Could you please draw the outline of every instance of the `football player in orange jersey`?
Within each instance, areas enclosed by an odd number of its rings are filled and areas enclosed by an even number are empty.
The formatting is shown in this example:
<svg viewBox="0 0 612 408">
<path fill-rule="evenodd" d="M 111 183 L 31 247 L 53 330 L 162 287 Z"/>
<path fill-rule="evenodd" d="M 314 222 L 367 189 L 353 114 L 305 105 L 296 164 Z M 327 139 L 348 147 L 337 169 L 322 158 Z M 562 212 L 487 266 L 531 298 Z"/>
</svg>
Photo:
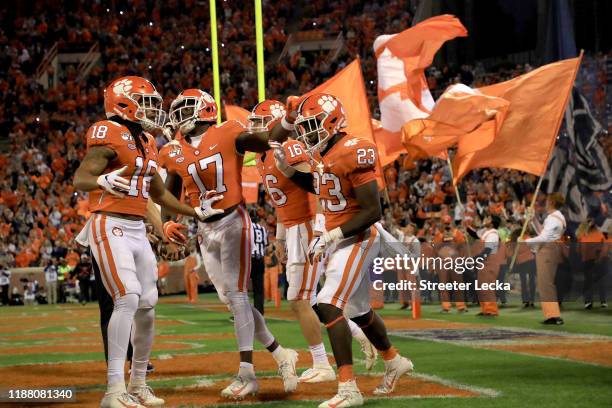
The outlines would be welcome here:
<svg viewBox="0 0 612 408">
<path fill-rule="evenodd" d="M 223 194 L 223 199 L 214 204 L 221 213 L 199 224 L 198 237 L 205 267 L 222 301 L 228 305 L 233 315 L 240 356 L 240 367 L 237 377 L 220 393 L 225 398 L 240 399 L 259 391 L 253 366 L 253 342 L 255 338 L 271 352 L 278 365 L 286 391 L 291 392 L 296 389 L 298 381 L 295 369 L 298 354 L 293 350 L 285 349 L 279 345 L 268 329 L 262 315 L 249 303 L 247 283 L 250 275 L 251 253 L 251 220 L 243 204 L 241 178 L 243 156 L 246 151 L 262 152 L 268 149 L 268 138 L 275 140 L 286 137 L 289 132 L 280 125 L 276 126 L 270 131 L 249 131 L 238 122 L 231 120 L 217 126 L 217 107 L 213 97 L 199 89 L 186 89 L 171 104 L 170 121 L 177 133 L 177 139 L 163 147 L 160 153 L 162 166 L 167 170 L 166 186 L 178 198 L 184 188 L 187 199 L 193 203 L 202 194 L 212 191 Z M 169 236 L 181 239 L 179 227 L 174 221 L 166 221 L 163 228 Z M 162 210 L 163 220 L 170 220 L 170 212 Z"/>
<path fill-rule="evenodd" d="M 398 354 L 388 338 L 383 320 L 371 308 L 369 302 L 369 269 L 374 259 L 380 253 L 380 234 L 374 226 L 381 217 L 380 199 L 375 172 L 377 157 L 376 147 L 373 143 L 345 132 L 346 118 L 341 102 L 333 95 L 317 93 L 303 98 L 297 108 L 295 127 L 299 140 L 304 143 L 312 159 L 312 169 L 310 173 L 303 173 L 290 166 L 284 151 L 278 143 L 272 142 L 277 167 L 284 174 L 307 190 L 318 195 L 322 203 L 326 222 L 326 231 L 322 236 L 313 238 L 309 246 L 310 260 L 327 259 L 325 284 L 317 296 L 319 315 L 326 325 L 339 373 L 338 393 L 329 400 L 322 403 L 319 408 L 337 408 L 363 405 L 363 397 L 356 384 L 353 372 L 350 331 L 345 316 L 357 323 L 385 360 L 385 374 L 381 385 L 374 390 L 375 394 L 383 395 L 392 393 L 400 377 L 413 369 L 412 362 Z"/>
<path fill-rule="evenodd" d="M 107 120 L 98 121 L 90 127 L 86 135 L 87 153 L 75 174 L 73 185 L 79 190 L 89 192 L 89 210 L 92 214 L 77 239 L 80 244 L 90 247 L 101 273 L 104 286 L 113 299 L 114 305 L 108 328 L 108 387 L 101 403 L 102 408 L 161 406 L 165 400 L 156 397 L 144 381 L 154 335 L 154 310 L 158 297 L 156 285 L 157 269 L 155 256 L 147 239 L 144 218 L 150 198 L 156 203 L 173 211 L 202 220 L 221 211 L 212 209 L 212 204 L 223 196 L 206 197 L 192 208 L 181 203 L 167 191 L 161 178 L 156 172 L 158 165 L 157 149 L 153 137 L 144 131 L 160 127 L 164 123 L 165 113 L 162 109 L 162 98 L 150 82 L 138 76 L 126 76 L 113 81 L 105 91 L 104 97 Z M 130 382 L 126 390 L 124 379 L 124 368 L 128 344 L 132 330 L 133 353 Z"/>
<path fill-rule="evenodd" d="M 315 383 L 336 380 L 336 375 L 330 365 L 322 338 L 319 318 L 316 313 L 316 290 L 323 268 L 321 262 L 310 263 L 307 256 L 308 246 L 314 235 L 324 231 L 324 218 L 322 214 L 316 214 L 316 198 L 283 175 L 276 167 L 272 149 L 257 156 L 257 167 L 269 196 L 276 210 L 277 218 L 277 249 L 281 259 L 286 256 L 286 272 L 288 283 L 287 297 L 299 323 L 303 334 L 308 343 L 314 366 L 306 370 L 300 375 L 300 382 Z M 281 121 L 286 112 L 286 106 L 281 102 L 274 100 L 266 100 L 256 105 L 249 116 L 249 129 L 253 131 L 268 130 Z M 295 140 L 288 140 L 282 145 L 289 164 L 293 166 L 309 169 L 309 159 L 303 144 Z M 349 320 L 351 333 L 360 344 L 366 356 L 366 368 L 370 370 L 376 359 L 376 351 L 357 325 Z"/>
</svg>

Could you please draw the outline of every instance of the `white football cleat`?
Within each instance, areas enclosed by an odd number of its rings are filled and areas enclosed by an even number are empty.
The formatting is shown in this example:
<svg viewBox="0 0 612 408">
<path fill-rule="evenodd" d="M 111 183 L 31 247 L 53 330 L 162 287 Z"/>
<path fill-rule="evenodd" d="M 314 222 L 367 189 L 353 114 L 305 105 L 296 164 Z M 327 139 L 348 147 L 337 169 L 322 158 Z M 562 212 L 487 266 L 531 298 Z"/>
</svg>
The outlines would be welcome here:
<svg viewBox="0 0 612 408">
<path fill-rule="evenodd" d="M 364 403 L 363 397 L 357 386 L 355 380 L 351 380 L 346 382 L 338 383 L 338 392 L 335 396 L 319 405 L 318 408 L 340 408 L 360 406 Z"/>
<path fill-rule="evenodd" d="M 241 400 L 248 396 L 257 394 L 259 389 L 257 381 L 255 377 L 249 378 L 238 375 L 231 384 L 221 391 L 221 396 L 230 399 Z"/>
<path fill-rule="evenodd" d="M 106 393 L 103 398 L 100 404 L 100 408 L 147 408 L 143 405 L 142 405 L 136 397 L 131 395 L 124 391 L 120 392 Z"/>
<path fill-rule="evenodd" d="M 336 374 L 332 367 L 328 365 L 329 366 L 317 367 L 315 366 L 306 370 L 301 374 L 299 378 L 299 382 L 304 383 L 318 383 L 332 381 L 336 380 Z"/>
<path fill-rule="evenodd" d="M 365 335 L 359 335 L 354 338 L 359 342 L 361 351 L 362 351 L 365 357 L 365 367 L 368 371 L 371 370 L 375 363 L 376 363 L 378 352 L 372 344 Z"/>
<path fill-rule="evenodd" d="M 143 385 L 128 385 L 127 389 L 129 394 L 136 398 L 142 405 L 149 407 L 160 407 L 164 405 L 165 401 L 162 399 L 155 396 L 151 387 L 145 384 Z"/>
<path fill-rule="evenodd" d="M 397 354 L 393 359 L 384 362 L 385 366 L 385 372 L 382 383 L 372 392 L 376 395 L 386 395 L 392 393 L 401 376 L 405 375 L 414 369 L 413 363 L 408 359 Z"/>
<path fill-rule="evenodd" d="M 283 349 L 281 357 L 277 360 L 278 368 L 278 373 L 282 378 L 285 392 L 289 393 L 295 391 L 297 387 L 298 383 L 298 377 L 296 371 L 296 364 L 298 360 L 298 354 L 295 350 L 291 349 Z"/>
</svg>

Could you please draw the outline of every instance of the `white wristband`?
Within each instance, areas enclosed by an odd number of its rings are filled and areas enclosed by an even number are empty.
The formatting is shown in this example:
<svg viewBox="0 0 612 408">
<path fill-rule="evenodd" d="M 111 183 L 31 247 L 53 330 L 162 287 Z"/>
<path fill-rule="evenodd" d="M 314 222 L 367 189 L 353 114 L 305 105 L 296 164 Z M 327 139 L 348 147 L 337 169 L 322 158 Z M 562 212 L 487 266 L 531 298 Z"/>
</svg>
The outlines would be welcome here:
<svg viewBox="0 0 612 408">
<path fill-rule="evenodd" d="M 315 216 L 314 227 L 313 229 L 315 233 L 316 232 L 322 233 L 325 232 L 325 217 L 322 213 L 317 213 Z"/>
<path fill-rule="evenodd" d="M 326 244 L 328 243 L 332 243 L 341 239 L 344 238 L 343 233 L 340 227 L 336 227 L 330 231 L 323 234 L 323 238 Z"/>
<path fill-rule="evenodd" d="M 281 125 L 283 128 L 284 129 L 288 131 L 292 131 L 295 129 L 295 125 L 293 123 L 289 123 L 286 119 L 286 115 L 285 117 L 284 115 L 281 121 Z"/>
</svg>

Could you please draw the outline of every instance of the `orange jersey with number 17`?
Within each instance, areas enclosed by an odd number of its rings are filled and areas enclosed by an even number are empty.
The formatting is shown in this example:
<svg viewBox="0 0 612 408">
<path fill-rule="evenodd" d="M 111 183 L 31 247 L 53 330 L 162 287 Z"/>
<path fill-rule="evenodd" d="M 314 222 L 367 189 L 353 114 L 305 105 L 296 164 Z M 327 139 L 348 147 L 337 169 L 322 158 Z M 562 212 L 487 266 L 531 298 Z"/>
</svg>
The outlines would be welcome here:
<svg viewBox="0 0 612 408">
<path fill-rule="evenodd" d="M 312 164 L 315 193 L 319 196 L 326 220 L 326 227 L 328 231 L 337 227 L 351 219 L 361 209 L 357 201 L 354 189 L 360 186 L 376 180 L 375 168 L 377 160 L 377 153 L 376 146 L 370 141 L 347 134 L 328 150 L 324 156 L 318 155 L 314 158 L 323 165 L 322 173 L 318 171 L 316 163 Z"/>
<path fill-rule="evenodd" d="M 283 175 L 276 167 L 273 151 L 270 150 L 264 154 L 257 155 L 257 167 L 262 179 L 265 188 L 276 210 L 279 220 L 286 228 L 312 220 L 316 212 L 316 199 L 313 195 L 302 189 L 292 181 Z M 289 164 L 294 165 L 304 162 L 308 162 L 309 158 L 306 154 L 303 145 L 299 142 L 294 140 L 290 140 L 282 144 Z"/>
<path fill-rule="evenodd" d="M 130 189 L 124 197 L 115 196 L 101 189 L 89 192 L 89 212 L 103 211 L 140 216 L 144 217 L 149 196 L 149 187 L 151 178 L 157 170 L 158 164 L 158 154 L 154 138 L 147 133 L 143 133 L 145 137 L 143 142 L 144 154 L 138 150 L 132 134 L 126 126 L 111 120 L 105 120 L 94 123 L 89 129 L 86 136 L 87 149 L 97 146 L 101 146 L 111 149 L 116 153 L 116 157 L 109 163 L 103 174 L 128 166 L 121 176 L 129 181 Z"/>
<path fill-rule="evenodd" d="M 236 151 L 236 139 L 245 129 L 239 122 L 232 120 L 208 128 L 197 146 L 193 146 L 183 139 L 165 145 L 160 151 L 160 165 L 169 171 L 181 177 L 186 194 L 192 206 L 199 205 L 199 195 L 212 190 L 224 195 L 223 199 L 215 203 L 213 207 L 219 209 L 227 209 L 243 202 L 241 171 L 243 160 L 243 156 Z"/>
</svg>

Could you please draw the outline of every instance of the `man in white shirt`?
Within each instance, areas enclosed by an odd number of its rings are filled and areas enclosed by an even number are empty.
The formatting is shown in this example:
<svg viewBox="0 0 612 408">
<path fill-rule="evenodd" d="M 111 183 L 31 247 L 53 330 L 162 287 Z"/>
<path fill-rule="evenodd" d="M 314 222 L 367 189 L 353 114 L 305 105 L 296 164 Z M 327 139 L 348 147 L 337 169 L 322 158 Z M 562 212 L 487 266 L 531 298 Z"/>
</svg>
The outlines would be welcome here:
<svg viewBox="0 0 612 408">
<path fill-rule="evenodd" d="M 468 227 L 467 231 L 473 238 L 480 239 L 483 243 L 483 249 L 475 258 L 484 258 L 484 267 L 477 272 L 477 279 L 480 284 L 485 283 L 490 284 L 494 283 L 498 275 L 502 255 L 500 251 L 500 239 L 498 230 L 501 224 L 501 219 L 498 215 L 485 216 L 482 224 L 482 228 L 476 231 Z M 488 289 L 481 289 L 477 291 L 481 311 L 476 315 L 493 317 L 499 315 L 499 310 L 497 305 L 495 291 Z"/>
<path fill-rule="evenodd" d="M 558 266 L 562 259 L 562 255 L 560 243 L 566 228 L 566 222 L 564 217 L 560 210 L 564 204 L 564 197 L 559 193 L 553 193 L 547 198 L 546 205 L 547 215 L 542 226 L 534 218 L 533 226 L 538 234 L 536 237 L 525 240 L 528 244 L 532 245 L 536 252 L 537 285 L 543 312 L 545 317 L 543 324 L 561 325 L 564 323 L 560 315 L 560 311 L 557 296 L 557 292 L 555 284 L 555 277 Z M 527 214 L 530 219 L 534 214 Z"/>
<path fill-rule="evenodd" d="M 56 264 L 56 259 L 52 258 L 47 265 L 44 270 L 45 276 L 47 294 L 47 298 L 48 304 L 57 304 L 57 295 L 58 291 L 57 287 L 58 271 Z"/>
</svg>

